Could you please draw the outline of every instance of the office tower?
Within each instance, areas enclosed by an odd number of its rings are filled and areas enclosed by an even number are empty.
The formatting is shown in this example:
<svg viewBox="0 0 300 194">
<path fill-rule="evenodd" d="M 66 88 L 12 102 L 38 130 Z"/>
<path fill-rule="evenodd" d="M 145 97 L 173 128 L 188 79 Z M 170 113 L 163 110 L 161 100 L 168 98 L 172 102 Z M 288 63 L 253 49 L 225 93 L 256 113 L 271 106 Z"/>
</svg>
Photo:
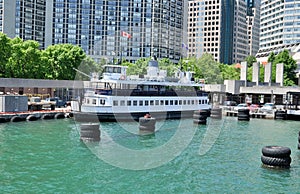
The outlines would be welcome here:
<svg viewBox="0 0 300 194">
<path fill-rule="evenodd" d="M 215 60 L 222 63 L 231 64 L 243 61 L 249 54 L 249 48 L 247 30 L 247 22 L 246 17 L 247 5 L 245 1 L 239 0 L 190 0 L 188 6 L 189 15 L 188 16 L 188 35 L 189 51 L 188 55 L 191 56 L 201 57 L 203 53 L 208 53 L 212 54 Z"/>
<path fill-rule="evenodd" d="M 0 30 L 6 34 L 11 38 L 18 36 L 25 40 L 35 40 L 39 42 L 43 49 L 45 45 L 44 42 L 45 36 L 44 31 L 45 33 L 45 22 L 46 4 L 46 0 L 0 0 Z"/>
<path fill-rule="evenodd" d="M 246 0 L 247 2 L 247 16 L 248 34 L 249 46 L 250 52 L 249 54 L 253 56 L 255 56 L 257 53 L 259 49 L 259 42 L 260 24 L 260 0 Z"/>
<path fill-rule="evenodd" d="M 300 42 L 300 2 L 296 0 L 275 0 L 271 1 L 265 0 L 261 0 L 261 23 L 260 46 L 260 50 L 267 49 L 271 49 L 275 48 L 279 46 L 283 46 L 298 43 Z"/>
<path fill-rule="evenodd" d="M 170 58 L 173 62 L 178 62 L 182 53 L 183 31 L 186 30 L 183 22 L 186 11 L 186 0 L 46 0 L 0 0 L 0 6 L 1 14 L 0 22 L 2 30 L 10 37 L 19 36 L 25 40 L 36 40 L 40 43 L 42 48 L 55 44 L 62 43 L 69 43 L 79 45 L 90 55 L 95 58 L 105 58 L 109 59 L 121 57 L 130 61 L 134 61 L 142 57 Z M 126 34 L 130 36 L 123 36 Z"/>
</svg>

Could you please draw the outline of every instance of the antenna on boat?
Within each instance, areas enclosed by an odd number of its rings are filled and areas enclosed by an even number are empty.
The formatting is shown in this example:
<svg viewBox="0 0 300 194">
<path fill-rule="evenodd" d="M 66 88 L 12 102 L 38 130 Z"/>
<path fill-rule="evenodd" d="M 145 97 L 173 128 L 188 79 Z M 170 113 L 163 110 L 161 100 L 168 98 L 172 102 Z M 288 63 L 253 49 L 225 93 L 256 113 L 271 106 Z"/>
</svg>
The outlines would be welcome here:
<svg viewBox="0 0 300 194">
<path fill-rule="evenodd" d="M 88 77 L 88 78 L 92 79 L 92 76 L 89 75 L 75 68 L 73 68 L 74 70 L 83 75 Z"/>
</svg>

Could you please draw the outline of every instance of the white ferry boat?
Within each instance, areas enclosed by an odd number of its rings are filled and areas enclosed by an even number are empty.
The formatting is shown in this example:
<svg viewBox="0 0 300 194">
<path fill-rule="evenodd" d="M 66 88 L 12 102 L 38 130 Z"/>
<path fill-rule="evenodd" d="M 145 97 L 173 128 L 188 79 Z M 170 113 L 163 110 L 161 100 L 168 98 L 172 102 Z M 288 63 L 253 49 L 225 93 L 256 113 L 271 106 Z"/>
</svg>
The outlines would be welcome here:
<svg viewBox="0 0 300 194">
<path fill-rule="evenodd" d="M 82 122 L 109 121 L 123 121 L 138 120 L 138 118 L 148 114 L 157 119 L 168 119 L 191 118 L 195 110 L 206 109 L 210 109 L 207 93 L 202 90 L 204 84 L 192 82 L 192 72 L 184 72 L 178 71 L 177 76 L 173 78 L 166 78 L 167 74 L 165 70 L 159 70 L 157 61 L 150 61 L 147 71 L 147 75 L 141 76 L 126 76 L 126 66 L 110 65 L 106 65 L 101 79 L 91 79 L 91 89 L 86 91 L 79 111 L 74 113 L 75 120 Z"/>
</svg>

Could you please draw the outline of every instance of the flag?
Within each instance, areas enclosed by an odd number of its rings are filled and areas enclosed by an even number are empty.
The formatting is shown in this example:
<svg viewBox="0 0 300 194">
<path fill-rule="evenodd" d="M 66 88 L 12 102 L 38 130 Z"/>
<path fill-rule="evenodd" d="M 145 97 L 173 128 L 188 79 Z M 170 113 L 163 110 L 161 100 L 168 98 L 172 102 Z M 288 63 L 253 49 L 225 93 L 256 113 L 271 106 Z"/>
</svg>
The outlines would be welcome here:
<svg viewBox="0 0 300 194">
<path fill-rule="evenodd" d="M 124 31 L 121 31 L 121 35 L 122 37 L 131 38 L 132 37 L 131 34 L 128 33 Z"/>
<path fill-rule="evenodd" d="M 182 48 L 186 48 L 184 49 L 188 50 L 188 45 L 187 45 L 184 43 L 182 43 Z"/>
</svg>

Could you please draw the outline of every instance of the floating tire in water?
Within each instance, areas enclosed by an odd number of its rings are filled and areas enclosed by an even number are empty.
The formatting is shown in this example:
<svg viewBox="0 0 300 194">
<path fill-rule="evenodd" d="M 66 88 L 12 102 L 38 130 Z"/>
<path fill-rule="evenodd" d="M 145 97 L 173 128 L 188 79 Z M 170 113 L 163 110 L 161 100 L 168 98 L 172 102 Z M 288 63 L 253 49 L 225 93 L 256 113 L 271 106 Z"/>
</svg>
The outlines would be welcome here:
<svg viewBox="0 0 300 194">
<path fill-rule="evenodd" d="M 83 131 L 80 131 L 80 136 L 86 138 L 94 138 L 95 140 L 95 136 L 97 138 L 100 138 L 100 130 L 94 131 L 96 130 L 87 130 Z"/>
<path fill-rule="evenodd" d="M 193 123 L 198 124 L 205 124 L 207 123 L 208 111 L 209 110 L 200 110 L 198 111 L 194 111 L 193 118 Z"/>
<path fill-rule="evenodd" d="M 18 116 L 14 116 L 9 120 L 12 122 L 19 122 L 24 120 L 20 117 Z"/>
<path fill-rule="evenodd" d="M 193 123 L 198 124 L 206 124 L 207 122 L 207 120 L 205 119 L 195 119 L 194 117 L 193 122 Z"/>
<path fill-rule="evenodd" d="M 80 139 L 86 141 L 100 141 L 100 136 L 101 132 L 99 128 L 99 124 L 87 123 L 89 124 L 81 124 L 80 127 Z"/>
<path fill-rule="evenodd" d="M 290 156 L 282 158 L 270 157 L 262 155 L 261 158 L 262 163 L 269 166 L 278 167 L 289 167 L 291 162 L 291 158 Z"/>
<path fill-rule="evenodd" d="M 156 120 L 155 118 L 151 118 L 150 116 L 150 118 L 140 117 L 139 120 L 139 130 L 143 131 L 154 132 L 155 132 L 155 128 Z"/>
<path fill-rule="evenodd" d="M 65 118 L 65 114 L 61 112 L 62 113 L 59 113 L 55 114 L 54 118 L 57 119 L 61 119 Z"/>
<path fill-rule="evenodd" d="M 198 110 L 194 111 L 193 117 L 194 115 L 194 117 L 201 116 L 206 116 L 207 118 L 208 114 L 208 110 L 203 110 L 205 109 L 201 110 Z"/>
<path fill-rule="evenodd" d="M 26 120 L 29 121 L 34 121 L 39 120 L 37 119 L 39 118 L 34 115 L 30 115 L 26 117 Z"/>
<path fill-rule="evenodd" d="M 289 167 L 291 162 L 291 158 L 290 156 L 291 152 L 290 148 L 286 147 L 278 146 L 266 146 L 262 148 L 262 153 L 261 160 L 263 164 L 268 166 L 275 167 Z"/>
<path fill-rule="evenodd" d="M 237 113 L 238 120 L 249 121 L 250 119 L 250 110 L 248 109 L 238 109 L 238 115 Z"/>
<path fill-rule="evenodd" d="M 139 130 L 145 131 L 149 131 L 154 132 L 155 130 L 155 126 L 146 126 L 140 125 L 139 128 Z"/>
<path fill-rule="evenodd" d="M 286 112 L 282 110 L 277 110 L 279 111 L 275 111 L 274 119 L 275 118 L 276 119 L 280 119 L 285 120 L 287 117 L 287 113 Z"/>
<path fill-rule="evenodd" d="M 148 118 L 140 117 L 139 120 L 139 124 L 143 126 L 155 126 L 156 122 L 156 119 L 154 118 Z"/>
<path fill-rule="evenodd" d="M 262 148 L 262 153 L 264 156 L 275 157 L 283 158 L 284 157 L 290 156 L 291 152 L 290 148 L 286 147 L 278 146 L 266 146 Z"/>
<path fill-rule="evenodd" d="M 210 116 L 211 118 L 216 119 L 222 119 L 222 108 L 213 108 L 211 111 Z"/>
</svg>

